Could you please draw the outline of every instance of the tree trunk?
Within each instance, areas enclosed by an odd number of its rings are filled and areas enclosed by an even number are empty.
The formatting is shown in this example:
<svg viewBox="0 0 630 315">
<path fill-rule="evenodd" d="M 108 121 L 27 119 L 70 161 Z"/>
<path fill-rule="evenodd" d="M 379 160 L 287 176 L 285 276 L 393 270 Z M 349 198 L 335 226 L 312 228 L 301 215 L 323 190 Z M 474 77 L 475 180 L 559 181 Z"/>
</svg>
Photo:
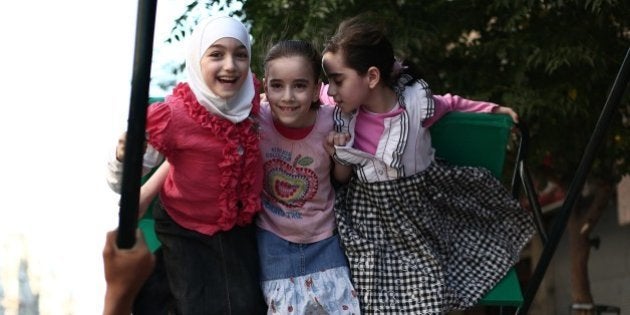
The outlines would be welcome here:
<svg viewBox="0 0 630 315">
<path fill-rule="evenodd" d="M 609 181 L 598 180 L 587 183 L 571 214 L 568 224 L 569 249 L 571 265 L 570 271 L 571 291 L 571 296 L 573 304 L 578 304 L 593 305 L 593 298 L 591 293 L 588 272 L 588 261 L 591 247 L 590 234 L 602 215 L 613 195 L 613 190 L 614 184 Z M 574 310 L 572 314 L 586 315 L 595 314 L 594 310 Z"/>
</svg>

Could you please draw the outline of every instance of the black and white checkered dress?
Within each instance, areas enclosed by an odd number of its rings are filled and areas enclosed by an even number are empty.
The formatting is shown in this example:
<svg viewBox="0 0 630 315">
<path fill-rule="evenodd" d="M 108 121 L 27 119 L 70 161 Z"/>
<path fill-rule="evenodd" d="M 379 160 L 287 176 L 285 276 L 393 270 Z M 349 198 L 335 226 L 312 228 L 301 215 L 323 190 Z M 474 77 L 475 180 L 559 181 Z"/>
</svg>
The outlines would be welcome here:
<svg viewBox="0 0 630 315">
<path fill-rule="evenodd" d="M 360 181 L 355 178 L 339 192 L 335 205 L 339 231 L 350 263 L 352 276 L 359 294 L 362 311 L 367 314 L 435 314 L 472 306 L 501 279 L 517 261 L 521 250 L 534 232 L 530 216 L 524 212 L 501 183 L 488 171 L 482 168 L 453 166 L 434 161 L 426 170 L 411 176 L 395 180 L 369 183 Z"/>
<path fill-rule="evenodd" d="M 335 131 L 351 133 L 351 141 L 344 146 L 336 146 L 334 158 L 341 163 L 353 165 L 355 174 L 350 183 L 340 190 L 336 198 L 335 209 L 339 232 L 346 251 L 362 311 L 366 314 L 438 314 L 475 305 L 507 272 L 518 260 L 520 251 L 534 233 L 534 226 L 530 217 L 499 181 L 487 170 L 482 168 L 454 166 L 435 160 L 429 131 L 420 123 L 434 115 L 437 105 L 425 81 L 401 77 L 396 90 L 400 107 L 404 109 L 398 115 L 389 115 L 383 119 L 383 128 L 375 153 L 367 153 L 356 148 L 353 142 L 361 131 L 366 138 L 371 126 L 356 127 L 361 108 L 353 113 L 342 113 L 340 109 L 334 112 Z"/>
</svg>

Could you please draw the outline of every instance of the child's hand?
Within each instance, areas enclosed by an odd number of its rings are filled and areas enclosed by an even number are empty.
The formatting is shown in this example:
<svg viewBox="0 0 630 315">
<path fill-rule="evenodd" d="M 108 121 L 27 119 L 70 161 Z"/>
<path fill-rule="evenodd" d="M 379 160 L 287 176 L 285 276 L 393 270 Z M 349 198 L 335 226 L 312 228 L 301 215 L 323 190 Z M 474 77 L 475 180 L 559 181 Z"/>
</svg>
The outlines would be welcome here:
<svg viewBox="0 0 630 315">
<path fill-rule="evenodd" d="M 518 115 L 512 108 L 508 107 L 500 106 L 496 106 L 492 111 L 492 113 L 497 114 L 504 114 L 509 115 L 512 119 L 514 123 L 518 123 Z"/>
<path fill-rule="evenodd" d="M 139 218 L 143 216 L 146 212 L 154 199 L 156 198 L 165 182 L 167 176 L 170 168 L 170 164 L 168 161 L 164 161 L 144 184 L 141 186 L 139 202 Z"/>
<path fill-rule="evenodd" d="M 351 138 L 350 134 L 346 132 L 340 132 L 330 131 L 324 143 L 324 147 L 327 152 L 333 159 L 335 161 L 333 169 L 333 177 L 340 183 L 344 184 L 348 182 L 351 176 L 352 172 L 352 168 L 350 165 L 340 161 L 336 159 L 335 154 L 336 151 L 335 146 L 345 146 Z"/>
<path fill-rule="evenodd" d="M 126 136 L 126 132 L 119 137 L 118 142 L 116 149 L 116 158 L 119 162 L 123 162 L 124 158 L 125 150 Z M 143 154 L 146 150 L 147 146 L 147 144 L 145 140 L 143 147 Z"/>
<path fill-rule="evenodd" d="M 327 153 L 331 156 L 333 156 L 335 152 L 335 145 L 339 146 L 343 146 L 347 144 L 351 137 L 349 133 L 344 132 L 340 133 L 334 131 L 330 131 L 328 135 L 324 144 L 324 147 Z"/>
<path fill-rule="evenodd" d="M 126 132 L 119 137 L 118 142 L 116 149 L 116 159 L 120 162 L 122 162 L 124 159 L 125 148 L 126 136 Z"/>
</svg>

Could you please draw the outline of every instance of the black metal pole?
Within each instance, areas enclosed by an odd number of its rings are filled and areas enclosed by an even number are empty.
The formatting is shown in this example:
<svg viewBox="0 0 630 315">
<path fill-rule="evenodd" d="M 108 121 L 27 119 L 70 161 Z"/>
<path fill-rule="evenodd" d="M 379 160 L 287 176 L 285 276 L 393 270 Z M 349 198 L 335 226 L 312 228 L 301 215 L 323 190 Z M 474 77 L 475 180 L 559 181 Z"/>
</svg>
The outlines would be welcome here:
<svg viewBox="0 0 630 315">
<path fill-rule="evenodd" d="M 138 208 L 145 135 L 147 104 L 150 80 L 150 70 L 152 58 L 153 42 L 157 0 L 139 0 L 137 13 L 135 45 L 130 103 L 123 168 L 117 242 L 118 248 L 131 248 L 135 243 L 135 232 L 137 225 Z"/>
<path fill-rule="evenodd" d="M 626 54 L 597 123 L 577 169 L 576 173 L 569 187 L 567 195 L 560 212 L 555 220 L 551 230 L 547 244 L 543 247 L 543 252 L 532 276 L 526 288 L 524 295 L 524 304 L 517 310 L 517 314 L 527 314 L 533 300 L 564 231 L 573 207 L 578 196 L 585 182 L 587 176 L 591 168 L 597 149 L 601 143 L 611 121 L 615 110 L 619 104 L 624 91 L 627 87 L 630 73 L 629 48 Z"/>
</svg>

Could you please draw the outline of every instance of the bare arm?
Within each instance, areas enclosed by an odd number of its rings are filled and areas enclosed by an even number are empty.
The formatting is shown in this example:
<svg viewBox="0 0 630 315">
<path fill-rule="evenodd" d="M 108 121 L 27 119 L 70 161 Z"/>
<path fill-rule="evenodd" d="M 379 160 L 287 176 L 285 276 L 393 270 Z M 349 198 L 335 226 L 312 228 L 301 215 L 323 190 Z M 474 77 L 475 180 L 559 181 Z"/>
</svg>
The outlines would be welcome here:
<svg viewBox="0 0 630 315">
<path fill-rule="evenodd" d="M 147 210 L 153 199 L 157 196 L 161 189 L 164 183 L 170 168 L 168 161 L 164 161 L 145 183 L 142 186 L 140 191 L 139 212 L 139 217 L 143 216 Z"/>
</svg>

